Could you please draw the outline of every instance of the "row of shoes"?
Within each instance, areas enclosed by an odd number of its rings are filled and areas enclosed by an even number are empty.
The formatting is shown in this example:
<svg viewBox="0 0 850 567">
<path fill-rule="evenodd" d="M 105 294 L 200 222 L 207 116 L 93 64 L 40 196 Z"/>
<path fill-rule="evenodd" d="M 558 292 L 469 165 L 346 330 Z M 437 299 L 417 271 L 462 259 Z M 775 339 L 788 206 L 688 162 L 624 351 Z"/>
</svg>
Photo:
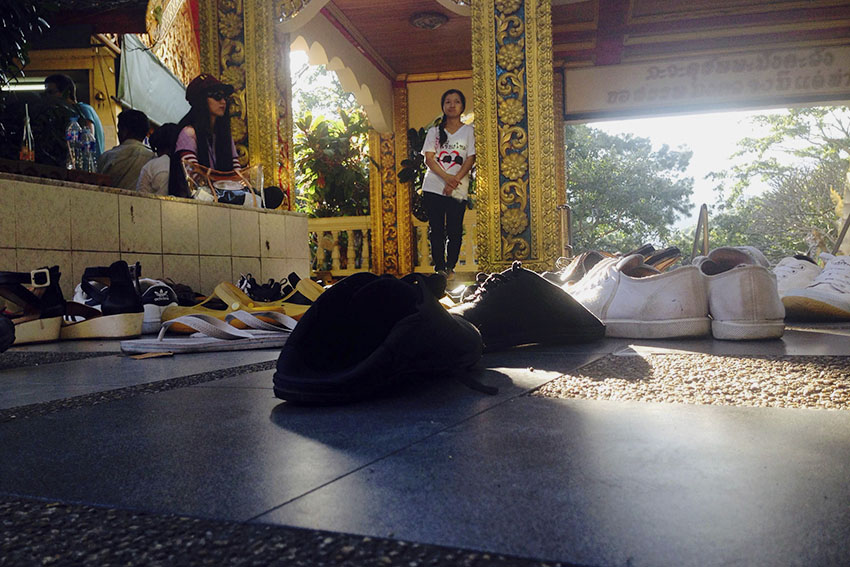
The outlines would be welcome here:
<svg viewBox="0 0 850 567">
<path fill-rule="evenodd" d="M 11 322 L 14 335 L 13 344 L 18 345 L 63 340 L 130 337 L 142 334 L 151 321 L 158 318 L 165 307 L 176 303 L 177 297 L 172 288 L 164 282 L 140 277 L 141 267 L 139 263 L 129 267 L 122 259 L 107 266 L 87 267 L 75 289 L 73 300 L 66 302 L 60 286 L 61 273 L 58 266 L 44 267 L 28 272 L 0 272 L 0 298 L 3 304 L 3 317 Z"/>
<path fill-rule="evenodd" d="M 121 342 L 121 350 L 127 354 L 208 352 L 282 347 L 297 322 L 324 291 L 322 286 L 308 279 L 302 279 L 294 271 L 286 278 L 261 284 L 250 274 L 242 275 L 236 285 L 226 281 L 218 284 L 211 295 L 192 305 L 170 305 L 161 312 L 156 328 L 159 332 L 155 339 L 139 339 Z"/>
<path fill-rule="evenodd" d="M 783 259 L 773 269 L 761 250 L 750 246 L 716 248 L 704 256 L 698 256 L 688 265 L 673 266 L 668 260 L 678 253 L 678 249 L 665 249 L 665 267 L 653 260 L 658 257 L 653 251 L 643 254 L 638 251 L 623 255 L 607 255 L 593 251 L 582 254 L 560 270 L 547 275 L 552 281 L 561 282 L 561 287 L 601 319 L 606 324 L 606 337 L 649 338 L 702 337 L 710 332 L 716 339 L 731 340 L 768 339 L 782 337 L 786 319 L 833 320 L 850 320 L 850 264 L 845 256 L 820 255 L 827 262 L 823 268 L 807 256 L 799 255 Z"/>
<path fill-rule="evenodd" d="M 250 274 L 241 278 L 239 287 L 227 282 L 220 284 L 213 295 L 206 297 L 192 291 L 190 287 L 167 280 L 159 280 L 141 277 L 141 266 L 138 262 L 131 265 L 120 259 L 108 266 L 86 267 L 71 301 L 66 301 L 59 284 L 61 275 L 58 266 L 44 267 L 28 272 L 0 272 L 0 303 L 2 310 L 0 321 L 0 353 L 10 346 L 61 340 L 105 338 L 128 338 L 160 331 L 162 323 L 190 313 L 204 313 L 222 321 L 233 311 L 258 312 L 272 310 L 298 319 L 324 288 L 309 280 L 302 280 L 294 273 L 273 285 L 258 285 Z M 176 325 L 170 331 L 189 333 L 194 330 Z"/>
</svg>

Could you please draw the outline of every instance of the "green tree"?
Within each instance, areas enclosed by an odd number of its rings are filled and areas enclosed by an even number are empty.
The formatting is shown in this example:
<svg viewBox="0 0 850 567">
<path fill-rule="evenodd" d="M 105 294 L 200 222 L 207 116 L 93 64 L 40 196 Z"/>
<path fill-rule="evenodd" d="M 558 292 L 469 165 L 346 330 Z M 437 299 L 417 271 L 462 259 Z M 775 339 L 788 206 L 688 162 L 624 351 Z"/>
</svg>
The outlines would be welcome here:
<svg viewBox="0 0 850 567">
<path fill-rule="evenodd" d="M 295 121 L 295 161 L 298 185 L 297 205 L 299 209 L 314 217 L 365 215 L 369 213 L 368 147 L 366 142 L 369 126 L 364 113 L 360 110 L 350 113 L 340 110 L 340 120 L 331 120 L 313 116 L 309 111 Z"/>
<path fill-rule="evenodd" d="M 733 168 L 709 174 L 717 183 L 718 201 L 712 208 L 710 227 L 712 246 L 748 244 L 758 247 L 773 261 L 796 252 L 811 253 L 831 249 L 837 235 L 850 159 L 850 110 L 846 107 L 793 108 L 781 114 L 759 115 L 751 119 L 754 124 L 769 129 L 765 136 L 744 138 L 738 142 L 738 149 L 732 158 L 746 158 Z M 769 189 L 760 195 L 748 196 L 746 191 L 756 181 L 766 182 Z"/>
<path fill-rule="evenodd" d="M 648 242 L 666 245 L 673 235 L 671 227 L 679 215 L 687 214 L 691 206 L 690 197 L 693 191 L 693 178 L 683 176 L 692 156 L 692 151 L 675 151 L 664 145 L 655 152 L 649 139 L 630 135 L 614 136 L 584 125 L 568 126 L 566 137 L 567 187 L 567 203 L 571 205 L 573 242 L 577 250 L 598 249 L 624 252 Z"/>
</svg>

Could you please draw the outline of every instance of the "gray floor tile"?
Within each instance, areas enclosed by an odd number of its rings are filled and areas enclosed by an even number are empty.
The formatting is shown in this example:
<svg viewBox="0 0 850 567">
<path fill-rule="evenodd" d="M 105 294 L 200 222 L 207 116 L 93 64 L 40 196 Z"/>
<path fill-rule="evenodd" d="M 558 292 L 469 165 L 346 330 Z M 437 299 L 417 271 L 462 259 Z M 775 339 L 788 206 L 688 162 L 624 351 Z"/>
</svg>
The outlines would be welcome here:
<svg viewBox="0 0 850 567">
<path fill-rule="evenodd" d="M 556 374 L 543 371 L 479 369 L 482 379 L 501 388 L 497 396 L 484 395 L 448 378 L 418 385 L 393 398 L 337 407 L 299 407 L 275 399 L 270 389 L 273 371 L 259 372 L 204 384 L 0 424 L 0 492 L 28 496 L 241 521 L 266 512 L 475 415 L 543 383 Z"/>
<path fill-rule="evenodd" d="M 135 360 L 122 355 L 116 355 L 62 362 L 34 367 L 17 368 L 0 371 L 0 409 L 10 408 L 62 399 L 206 372 L 234 366 L 238 366 L 277 359 L 280 350 L 269 349 L 218 353 L 184 354 L 170 357 Z"/>
<path fill-rule="evenodd" d="M 850 552 L 850 413 L 824 410 L 788 410 L 575 400 L 549 400 L 522 396 L 503 404 L 262 516 L 257 521 L 397 538 L 591 565 L 714 566 L 841 565 Z"/>
</svg>

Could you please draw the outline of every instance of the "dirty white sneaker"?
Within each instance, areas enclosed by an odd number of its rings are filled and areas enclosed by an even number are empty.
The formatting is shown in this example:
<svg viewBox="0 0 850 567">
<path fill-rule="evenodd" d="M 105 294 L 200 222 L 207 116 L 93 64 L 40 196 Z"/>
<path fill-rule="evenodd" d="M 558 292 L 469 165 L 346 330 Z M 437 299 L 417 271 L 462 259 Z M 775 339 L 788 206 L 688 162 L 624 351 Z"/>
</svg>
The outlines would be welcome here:
<svg viewBox="0 0 850 567">
<path fill-rule="evenodd" d="M 142 334 L 147 334 L 159 332 L 162 324 L 162 313 L 167 307 L 178 305 L 177 296 L 172 287 L 161 281 L 148 278 L 139 278 L 139 284 L 144 311 Z"/>
<path fill-rule="evenodd" d="M 644 257 L 636 253 L 622 258 L 605 258 L 598 262 L 582 279 L 572 285 L 566 284 L 561 287 L 606 324 L 606 336 L 630 338 L 663 338 L 701 336 L 708 334 L 711 323 L 708 317 L 708 302 L 704 278 L 696 266 L 687 266 L 663 273 L 643 263 Z"/>
<path fill-rule="evenodd" d="M 777 287 L 780 298 L 784 297 L 789 291 L 803 289 L 812 283 L 817 276 L 821 273 L 822 269 L 815 261 L 808 256 L 800 254 L 792 257 L 788 257 L 784 258 L 774 267 L 773 271 L 777 279 Z"/>
<path fill-rule="evenodd" d="M 761 252 L 751 247 L 721 247 L 711 251 L 708 256 L 695 259 L 707 282 L 709 312 L 712 318 L 711 326 L 713 338 L 727 340 L 779 338 L 784 332 L 784 321 L 785 311 L 777 290 L 776 277 L 767 267 L 767 261 Z"/>
<path fill-rule="evenodd" d="M 845 320 L 850 319 L 850 256 L 835 256 L 829 259 L 822 271 L 815 278 L 810 285 L 802 289 L 790 290 L 782 299 L 784 305 L 789 318 L 813 320 Z"/>
</svg>

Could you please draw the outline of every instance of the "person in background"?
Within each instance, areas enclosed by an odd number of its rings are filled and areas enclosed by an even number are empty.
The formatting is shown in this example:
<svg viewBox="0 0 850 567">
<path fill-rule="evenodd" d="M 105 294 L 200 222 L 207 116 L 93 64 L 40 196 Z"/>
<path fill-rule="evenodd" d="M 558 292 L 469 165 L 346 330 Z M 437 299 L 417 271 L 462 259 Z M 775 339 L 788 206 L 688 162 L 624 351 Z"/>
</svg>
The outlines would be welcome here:
<svg viewBox="0 0 850 567">
<path fill-rule="evenodd" d="M 45 78 L 44 82 L 45 88 L 45 93 L 50 96 L 55 96 L 60 98 L 76 110 L 76 115 L 84 120 L 87 123 L 81 125 L 90 126 L 93 130 L 97 144 L 97 157 L 105 151 L 105 141 L 103 127 L 97 113 L 93 107 L 86 103 L 77 101 L 76 94 L 76 87 L 74 82 L 69 76 L 62 74 L 54 74 Z"/>
<path fill-rule="evenodd" d="M 201 74 L 190 82 L 186 90 L 186 100 L 190 103 L 191 109 L 178 123 L 180 130 L 177 141 L 174 156 L 170 163 L 169 194 L 182 197 L 190 197 L 182 165 L 181 160 L 186 160 L 222 172 L 230 172 L 241 169 L 230 128 L 229 97 L 234 91 L 233 87 L 223 83 L 210 74 Z"/>
<path fill-rule="evenodd" d="M 141 111 L 128 109 L 121 112 L 118 117 L 118 136 L 120 144 L 102 154 L 98 162 L 98 172 L 110 176 L 114 186 L 131 190 L 136 190 L 140 173 L 145 164 L 153 158 L 154 154 L 143 142 L 148 133 L 150 126 L 147 116 Z"/>
<path fill-rule="evenodd" d="M 157 156 L 145 164 L 140 173 L 136 189 L 140 192 L 162 195 L 168 195 L 170 165 L 171 157 L 174 152 L 179 129 L 178 125 L 174 123 L 166 123 L 155 130 L 149 137 L 149 143 Z"/>
<path fill-rule="evenodd" d="M 475 144 L 473 127 L 462 123 L 460 118 L 465 109 L 465 96 L 458 89 L 450 89 L 441 96 L 443 115 L 440 124 L 429 129 L 422 150 L 427 168 L 422 184 L 423 202 L 429 221 L 429 235 L 435 272 L 443 272 L 448 279 L 452 279 L 461 248 L 464 215 L 467 207 L 470 172 L 475 162 Z"/>
</svg>

